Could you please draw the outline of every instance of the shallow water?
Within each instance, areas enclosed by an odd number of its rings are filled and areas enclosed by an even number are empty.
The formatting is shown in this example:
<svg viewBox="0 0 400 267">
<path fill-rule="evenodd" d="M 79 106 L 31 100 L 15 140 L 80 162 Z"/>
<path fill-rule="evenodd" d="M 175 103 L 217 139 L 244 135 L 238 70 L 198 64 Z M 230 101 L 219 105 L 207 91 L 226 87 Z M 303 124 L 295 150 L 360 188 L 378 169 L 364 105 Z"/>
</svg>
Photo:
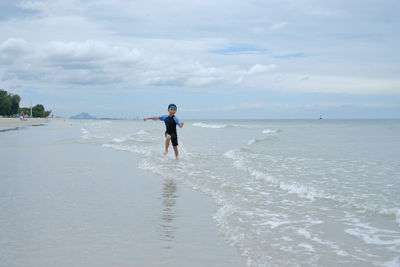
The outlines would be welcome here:
<svg viewBox="0 0 400 267">
<path fill-rule="evenodd" d="M 400 120 L 212 120 L 206 121 L 186 121 L 184 128 L 178 129 L 180 160 L 175 160 L 172 149 L 167 157 L 162 155 L 164 144 L 164 124 L 159 121 L 77 121 L 71 122 L 82 130 L 78 142 L 100 146 L 117 153 L 132 153 L 140 157 L 139 168 L 162 176 L 165 180 L 165 213 L 161 214 L 168 221 L 168 207 L 174 200 L 174 185 L 167 182 L 175 180 L 207 195 L 220 205 L 214 216 L 215 222 L 228 243 L 235 247 L 239 253 L 247 257 L 248 266 L 400 266 Z M 167 241 L 172 230 L 166 222 L 163 232 Z"/>
<path fill-rule="evenodd" d="M 236 247 L 239 252 L 247 257 L 249 266 L 280 266 L 285 265 L 334 266 L 340 264 L 355 266 L 400 266 L 400 134 L 400 120 L 223 120 L 219 121 L 187 121 L 184 128 L 178 129 L 181 157 L 175 162 L 172 151 L 167 157 L 162 155 L 164 126 L 162 122 L 120 121 L 92 121 L 82 125 L 82 138 L 88 142 L 93 142 L 110 149 L 132 152 L 143 156 L 138 167 L 166 177 L 176 179 L 214 199 L 221 206 L 214 216 L 215 221 L 228 243 Z"/>
</svg>

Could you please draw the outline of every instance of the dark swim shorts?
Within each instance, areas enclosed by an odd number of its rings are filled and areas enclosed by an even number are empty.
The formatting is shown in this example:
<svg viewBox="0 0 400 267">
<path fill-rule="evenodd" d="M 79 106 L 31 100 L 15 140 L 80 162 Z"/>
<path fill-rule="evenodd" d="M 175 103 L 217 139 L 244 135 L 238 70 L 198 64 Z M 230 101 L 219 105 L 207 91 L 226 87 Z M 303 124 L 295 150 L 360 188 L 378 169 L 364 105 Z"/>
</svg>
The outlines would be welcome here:
<svg viewBox="0 0 400 267">
<path fill-rule="evenodd" d="M 171 137 L 171 141 L 173 146 L 178 146 L 178 138 L 176 133 L 169 133 L 165 132 L 165 135 L 166 137 L 168 133 Z"/>
</svg>

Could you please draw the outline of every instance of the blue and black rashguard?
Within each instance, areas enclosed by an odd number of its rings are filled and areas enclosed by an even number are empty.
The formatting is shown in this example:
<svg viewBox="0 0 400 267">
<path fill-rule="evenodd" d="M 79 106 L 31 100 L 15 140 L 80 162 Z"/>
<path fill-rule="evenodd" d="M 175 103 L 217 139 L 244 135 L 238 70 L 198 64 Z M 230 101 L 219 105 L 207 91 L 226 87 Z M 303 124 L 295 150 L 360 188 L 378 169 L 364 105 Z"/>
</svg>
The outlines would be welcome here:
<svg viewBox="0 0 400 267">
<path fill-rule="evenodd" d="M 173 146 L 178 146 L 178 139 L 177 135 L 176 126 L 180 124 L 179 119 L 175 116 L 174 115 L 171 117 L 168 115 L 164 115 L 159 117 L 159 120 L 161 120 L 165 122 L 166 128 L 165 137 L 168 133 L 171 137 L 171 141 Z"/>
</svg>

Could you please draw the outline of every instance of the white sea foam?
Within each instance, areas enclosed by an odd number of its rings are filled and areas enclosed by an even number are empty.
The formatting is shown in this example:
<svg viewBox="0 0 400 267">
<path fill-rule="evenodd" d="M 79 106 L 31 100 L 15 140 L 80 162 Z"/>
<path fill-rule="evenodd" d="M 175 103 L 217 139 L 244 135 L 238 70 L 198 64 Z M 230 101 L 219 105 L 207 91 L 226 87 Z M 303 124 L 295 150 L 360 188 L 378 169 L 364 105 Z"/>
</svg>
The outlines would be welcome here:
<svg viewBox="0 0 400 267">
<path fill-rule="evenodd" d="M 355 236 L 363 240 L 366 244 L 379 245 L 391 245 L 400 246 L 400 239 L 393 239 L 392 235 L 389 235 L 379 234 L 380 230 L 375 228 L 370 227 L 368 228 L 363 228 L 359 227 L 357 228 L 350 228 L 345 230 L 345 232 L 353 236 Z"/>
<path fill-rule="evenodd" d="M 381 214 L 393 216 L 397 224 L 400 225 L 400 208 L 385 208 L 380 205 L 373 204 L 368 199 L 365 201 L 358 201 L 359 195 L 357 199 L 352 196 L 330 193 L 319 188 L 317 189 L 312 186 L 302 184 L 298 182 L 289 182 L 280 180 L 271 173 L 268 173 L 268 168 L 264 168 L 260 170 L 255 167 L 255 162 L 261 161 L 260 155 L 246 152 L 237 149 L 228 151 L 224 155 L 225 157 L 233 160 L 232 164 L 235 168 L 249 173 L 253 178 L 264 180 L 291 194 L 294 194 L 300 197 L 311 200 L 324 199 L 332 200 L 341 204 L 347 207 L 356 208 L 360 212 L 371 212 L 377 214 Z M 298 169 L 300 172 L 303 168 L 294 166 L 294 162 L 302 162 L 304 159 L 294 157 L 289 159 L 294 161 L 291 167 L 294 170 Z M 257 142 L 257 140 L 250 140 L 249 144 L 253 144 Z M 277 161 L 274 159 L 267 159 L 272 162 Z M 285 165 L 282 164 L 281 168 L 284 169 Z M 262 158 L 266 158 L 264 154 Z M 360 164 L 356 162 L 353 164 Z"/>
<path fill-rule="evenodd" d="M 90 132 L 84 127 L 81 127 L 82 134 L 82 138 L 84 139 L 88 139 L 89 137 Z"/>
<path fill-rule="evenodd" d="M 301 247 L 302 247 L 311 252 L 314 252 L 315 251 L 313 246 L 309 244 L 303 243 L 299 243 L 298 246 Z"/>
<path fill-rule="evenodd" d="M 90 140 L 98 140 L 103 139 L 108 137 L 108 135 L 104 129 L 108 129 L 112 126 L 111 125 L 109 121 L 101 121 L 97 122 L 94 122 L 86 123 L 81 127 L 82 137 L 83 139 Z"/>
<path fill-rule="evenodd" d="M 131 141 L 142 142 L 148 142 L 149 140 L 144 139 L 141 137 L 136 137 L 135 135 L 129 134 L 128 135 L 121 137 L 117 137 L 112 139 L 112 142 L 117 143 L 123 143 Z"/>
<path fill-rule="evenodd" d="M 116 149 L 114 150 L 127 151 L 133 152 L 144 155 L 148 155 L 152 153 L 148 150 L 142 147 L 139 147 L 131 145 L 112 144 L 103 144 L 102 147 Z"/>
<path fill-rule="evenodd" d="M 394 215 L 396 221 L 400 228 L 400 208 L 381 208 L 378 212 L 381 214 L 390 215 Z"/>
<path fill-rule="evenodd" d="M 278 132 L 278 130 L 274 129 L 265 129 L 261 132 L 264 134 L 273 134 Z"/>
<path fill-rule="evenodd" d="M 136 133 L 139 135 L 144 135 L 148 134 L 145 130 L 141 130 Z"/>
<path fill-rule="evenodd" d="M 131 140 L 132 136 L 130 135 L 128 135 L 124 137 L 120 137 L 114 138 L 113 137 L 112 142 L 118 143 L 122 143 L 127 141 L 130 140 Z"/>
<path fill-rule="evenodd" d="M 248 141 L 248 145 L 251 145 L 257 142 L 259 140 L 255 139 L 252 139 Z"/>
<path fill-rule="evenodd" d="M 233 159 L 233 166 L 240 170 L 248 172 L 251 176 L 257 179 L 261 179 L 266 181 L 278 187 L 283 190 L 287 191 L 288 193 L 295 194 L 300 197 L 309 199 L 310 200 L 315 200 L 315 198 L 323 197 L 326 195 L 323 193 L 317 192 L 314 188 L 305 186 L 301 184 L 297 183 L 290 183 L 278 180 L 273 176 L 258 170 L 251 166 L 251 161 L 246 160 L 246 157 L 239 155 L 240 150 L 231 150 L 224 153 L 223 155 L 228 158 Z"/>
<path fill-rule="evenodd" d="M 382 266 L 389 267 L 399 267 L 400 265 L 400 256 L 396 257 L 389 261 L 384 262 L 382 265 Z"/>
<path fill-rule="evenodd" d="M 252 129 L 259 128 L 262 126 L 256 125 L 238 124 L 215 124 L 200 122 L 199 122 L 191 124 L 194 126 L 206 128 L 220 129 L 221 128 L 235 128 L 248 129 Z"/>
<path fill-rule="evenodd" d="M 228 126 L 225 124 L 208 124 L 201 122 L 197 122 L 199 123 L 194 123 L 191 125 L 204 128 L 212 128 L 214 129 L 225 128 Z"/>
<path fill-rule="evenodd" d="M 258 144 L 256 143 L 261 143 L 267 140 L 269 138 L 264 138 L 256 139 L 257 138 L 249 140 L 247 144 L 249 145 Z"/>
<path fill-rule="evenodd" d="M 346 212 L 345 217 L 346 225 L 351 226 L 350 228 L 346 228 L 344 232 L 353 236 L 360 238 L 363 242 L 367 244 L 378 245 L 384 245 L 382 246 L 393 245 L 392 250 L 396 250 L 396 251 L 400 252 L 400 234 L 398 231 L 379 228 L 371 225 L 371 223 L 367 223 L 363 222 L 353 214 Z"/>
</svg>

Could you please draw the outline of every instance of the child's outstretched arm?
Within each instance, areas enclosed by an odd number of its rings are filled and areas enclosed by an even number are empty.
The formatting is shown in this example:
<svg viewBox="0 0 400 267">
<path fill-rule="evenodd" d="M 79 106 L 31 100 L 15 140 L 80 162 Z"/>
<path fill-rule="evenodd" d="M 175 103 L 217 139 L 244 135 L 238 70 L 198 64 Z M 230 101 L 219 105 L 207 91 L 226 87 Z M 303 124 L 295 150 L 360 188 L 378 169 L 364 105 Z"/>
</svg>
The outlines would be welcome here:
<svg viewBox="0 0 400 267">
<path fill-rule="evenodd" d="M 143 118 L 144 121 L 149 120 L 157 120 L 160 118 L 157 116 L 153 117 L 147 117 Z"/>
<path fill-rule="evenodd" d="M 180 127 L 181 129 L 184 125 L 184 122 L 181 123 L 177 125 Z"/>
</svg>

